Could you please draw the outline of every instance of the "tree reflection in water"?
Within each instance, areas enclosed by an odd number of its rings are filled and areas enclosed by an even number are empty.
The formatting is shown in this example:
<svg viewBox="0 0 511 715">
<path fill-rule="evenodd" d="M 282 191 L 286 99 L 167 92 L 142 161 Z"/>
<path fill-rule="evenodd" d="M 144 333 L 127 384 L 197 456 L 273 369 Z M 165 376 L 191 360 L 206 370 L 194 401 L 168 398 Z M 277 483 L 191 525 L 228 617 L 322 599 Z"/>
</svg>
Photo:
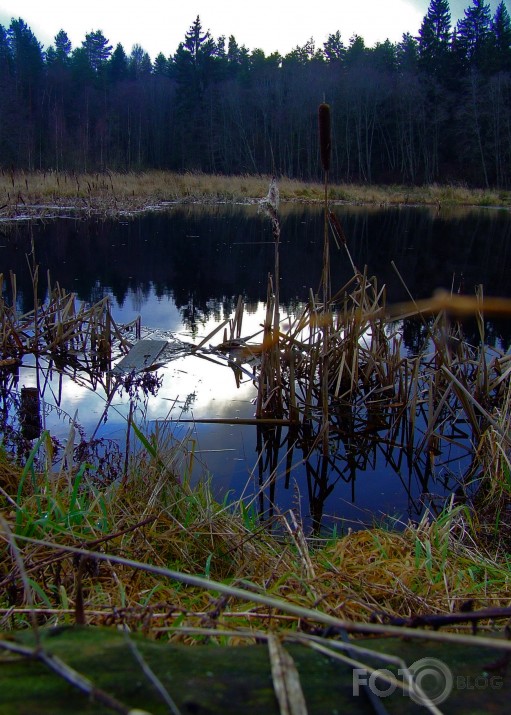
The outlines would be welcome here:
<svg viewBox="0 0 511 715">
<path fill-rule="evenodd" d="M 3 260 L 18 276 L 17 306 L 20 311 L 28 310 L 34 298 L 27 276 L 25 255 L 33 242 L 42 273 L 49 270 L 53 280 L 75 291 L 79 299 L 90 302 L 110 296 L 114 318 L 127 321 L 140 311 L 146 325 L 168 331 L 186 330 L 197 340 L 235 311 L 239 294 L 243 296 L 246 316 L 257 318 L 256 310 L 266 298 L 266 278 L 274 260 L 270 226 L 252 207 L 181 207 L 166 215 L 149 215 L 129 221 L 65 221 L 37 224 L 3 237 Z M 311 407 L 296 419 L 291 405 L 284 405 L 292 427 L 260 425 L 253 439 L 257 454 L 257 482 L 270 485 L 259 498 L 261 513 L 267 517 L 282 498 L 281 482 L 292 494 L 294 482 L 307 497 L 313 523 L 320 525 L 326 507 L 335 516 L 343 511 L 331 501 L 343 483 L 352 501 L 369 488 L 374 490 L 372 505 L 379 503 L 374 481 L 364 478 L 387 469 L 396 474 L 407 497 L 407 516 L 417 516 L 432 493 L 444 494 L 461 486 L 472 468 L 472 447 L 485 427 L 482 412 L 468 420 L 459 410 L 460 387 L 453 384 L 439 364 L 429 372 L 431 383 L 412 382 L 413 356 L 427 353 L 431 338 L 431 324 L 409 319 L 399 327 L 403 382 L 395 384 L 387 375 L 359 386 L 360 395 L 342 399 L 344 373 L 338 384 L 339 372 L 330 380 L 328 454 L 318 445 L 324 438 L 314 405 L 320 404 L 318 394 L 311 403 L 310 384 L 303 381 L 302 403 Z M 431 295 L 438 286 L 471 293 L 475 284 L 484 283 L 485 295 L 509 295 L 511 222 L 505 211 L 442 211 L 442 216 L 430 209 L 337 207 L 356 266 L 366 266 L 386 284 L 389 304 L 407 298 L 390 264 L 394 260 L 417 299 Z M 280 285 L 281 312 L 293 322 L 309 298 L 309 286 L 318 284 L 321 274 L 321 210 L 281 206 Z M 73 409 L 62 403 L 59 372 L 78 383 L 83 379 L 80 365 L 67 364 L 64 370 L 56 354 L 52 364 L 44 366 L 38 384 L 47 390 L 41 397 L 43 426 L 57 410 L 72 424 Z M 11 417 L 20 408 L 21 388 L 38 382 L 18 377 L 7 365 L 1 372 L 3 445 L 22 436 Z M 489 366 L 510 345 L 510 319 L 484 316 L 484 342 L 494 350 L 487 360 Z M 445 366 L 464 387 L 475 379 L 468 366 L 480 363 L 480 355 L 472 352 L 463 366 L 451 343 L 452 354 Z M 331 271 L 336 286 L 350 280 L 350 267 L 343 254 L 332 252 Z M 481 325 L 469 318 L 463 320 L 463 341 L 468 347 L 479 343 Z M 101 393 L 103 378 L 92 370 L 89 387 Z M 496 389 L 485 396 L 489 412 L 500 398 Z M 194 384 L 184 394 L 197 393 L 199 403 L 201 390 Z M 40 300 L 44 300 L 46 287 L 39 282 Z M 250 379 L 239 368 L 238 380 Z M 332 360 L 339 368 L 341 352 Z M 254 366 L 241 364 L 251 375 Z M 104 417 L 113 425 L 112 411 Z M 431 428 L 432 413 L 438 428 Z"/>
</svg>

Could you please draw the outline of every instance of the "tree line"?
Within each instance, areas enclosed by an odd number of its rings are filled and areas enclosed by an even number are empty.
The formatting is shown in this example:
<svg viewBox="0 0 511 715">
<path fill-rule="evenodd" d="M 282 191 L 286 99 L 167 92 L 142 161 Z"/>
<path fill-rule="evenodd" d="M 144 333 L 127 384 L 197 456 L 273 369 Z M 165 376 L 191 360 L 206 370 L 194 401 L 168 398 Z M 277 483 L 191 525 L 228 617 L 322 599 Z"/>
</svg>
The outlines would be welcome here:
<svg viewBox="0 0 511 715">
<path fill-rule="evenodd" d="M 476 186 L 511 186 L 511 20 L 504 1 L 500 2 L 494 15 L 485 0 L 471 0 L 462 19 L 453 25 L 448 0 L 432 0 L 416 36 L 407 32 L 397 44 L 388 40 L 369 48 L 358 34 L 345 41 L 337 30 L 319 48 L 312 39 L 283 56 L 239 45 L 234 36 L 214 38 L 197 17 L 172 56 L 158 55 L 153 61 L 139 44 L 128 54 L 120 43 L 114 49 L 100 29 L 87 34 L 80 47 L 73 48 L 65 31 L 61 29 L 46 52 L 24 19 L 13 19 L 8 28 L 0 26 L 0 167 L 7 169 L 86 171 L 167 169 L 227 173 L 274 173 L 307 180 L 320 179 L 316 107 L 325 100 L 332 107 L 332 181 L 398 183 L 461 182 Z"/>
</svg>

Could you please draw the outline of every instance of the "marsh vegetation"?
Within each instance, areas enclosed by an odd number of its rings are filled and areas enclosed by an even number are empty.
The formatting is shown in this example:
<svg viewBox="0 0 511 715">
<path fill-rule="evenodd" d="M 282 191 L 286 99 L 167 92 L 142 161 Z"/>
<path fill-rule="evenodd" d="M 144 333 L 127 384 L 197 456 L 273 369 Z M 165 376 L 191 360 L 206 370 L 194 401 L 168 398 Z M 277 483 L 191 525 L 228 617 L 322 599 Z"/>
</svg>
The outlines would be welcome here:
<svg viewBox="0 0 511 715">
<path fill-rule="evenodd" d="M 233 645 L 269 638 L 269 629 L 277 629 L 287 638 L 334 656 L 337 640 L 330 634 L 391 633 L 441 640 L 475 638 L 462 632 L 478 623 L 479 635 L 509 614 L 509 424 L 511 364 L 506 350 L 485 343 L 486 316 L 509 316 L 509 301 L 495 297 L 441 293 L 429 299 L 388 305 L 384 285 L 354 265 L 342 224 L 330 209 L 325 214 L 325 235 L 344 251 L 353 275 L 343 286 L 331 285 L 328 251 L 324 253 L 321 284 L 292 320 L 282 321 L 279 309 L 280 216 L 270 193 L 266 203 L 273 237 L 274 263 L 268 282 L 265 319 L 257 333 L 246 336 L 242 299 L 229 319 L 200 342 L 227 356 L 236 375 L 248 367 L 257 386 L 256 423 L 261 436 L 261 461 L 268 469 L 263 485 L 273 507 L 260 509 L 242 499 L 218 502 L 208 482 L 191 483 L 195 454 L 186 440 L 178 440 L 170 422 L 146 433 L 134 419 L 129 425 L 140 446 L 122 462 L 103 458 L 94 465 L 94 453 L 74 450 L 73 428 L 59 462 L 55 462 L 56 446 L 49 433 L 41 429 L 15 460 L 3 447 L 0 459 L 2 512 L 1 622 L 4 629 L 69 624 L 121 625 L 155 638 L 191 644 L 209 641 Z M 457 481 L 456 493 L 443 504 L 429 505 L 418 521 L 329 534 L 320 531 L 322 496 L 354 461 L 367 454 L 375 435 L 386 446 L 388 459 L 432 469 L 442 444 L 463 441 L 470 454 L 470 466 Z M 23 348 L 69 356 L 93 336 L 112 345 L 135 339 L 106 319 L 102 302 L 88 312 L 75 308 L 70 296 L 58 288 L 44 307 L 35 299 L 34 311 L 20 315 L 13 304 L 3 303 L 3 360 L 18 360 Z M 307 464 L 314 533 L 309 533 L 298 508 L 275 509 L 270 495 L 276 466 L 271 457 L 284 425 L 288 431 L 285 468 L 292 469 L 296 455 Z M 414 357 L 402 351 L 401 319 L 419 319 L 423 338 Z M 462 322 L 467 316 L 474 317 L 480 339 L 474 345 L 466 342 Z M 458 635 L 428 631 L 428 625 L 456 627 Z M 335 462 L 342 450 L 346 460 Z"/>
<path fill-rule="evenodd" d="M 216 175 L 193 172 L 182 173 L 159 171 L 117 173 L 113 172 L 78 173 L 63 171 L 31 172 L 2 170 L 0 174 L 0 218 L 4 224 L 29 217 L 49 218 L 67 213 L 82 215 L 117 216 L 164 208 L 169 204 L 193 202 L 198 203 L 256 203 L 266 191 L 270 178 L 266 175 Z M 382 186 L 364 184 L 341 183 L 329 185 L 329 198 L 332 203 L 358 204 L 384 206 L 414 205 L 449 206 L 511 206 L 511 196 L 507 190 L 471 189 L 462 185 L 450 185 L 432 184 L 425 186 L 396 185 Z M 283 202 L 322 203 L 324 196 L 324 187 L 320 182 L 295 180 L 284 177 L 279 180 L 280 197 Z"/>
</svg>

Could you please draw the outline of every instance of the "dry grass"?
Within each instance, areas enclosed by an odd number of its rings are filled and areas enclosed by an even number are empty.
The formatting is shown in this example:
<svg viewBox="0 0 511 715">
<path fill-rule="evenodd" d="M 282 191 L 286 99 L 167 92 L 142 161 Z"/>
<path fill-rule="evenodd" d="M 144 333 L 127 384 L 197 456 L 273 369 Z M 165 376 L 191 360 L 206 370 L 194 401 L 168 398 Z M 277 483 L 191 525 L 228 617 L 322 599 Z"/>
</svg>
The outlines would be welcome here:
<svg viewBox="0 0 511 715">
<path fill-rule="evenodd" d="M 266 194 L 269 177 L 252 175 L 230 176 L 154 171 L 139 173 L 110 173 L 79 174 L 60 172 L 35 172 L 31 173 L 3 171 L 0 175 L 0 216 L 5 219 L 23 216 L 52 216 L 63 209 L 107 215 L 161 208 L 168 202 L 242 202 L 253 201 Z M 331 184 L 328 195 L 332 202 L 381 206 L 424 204 L 428 205 L 511 206 L 510 192 L 467 189 L 463 186 L 435 185 L 420 187 L 389 186 L 385 187 L 348 184 Z M 281 200 L 320 203 L 325 191 L 322 184 L 284 178 L 279 180 Z"/>
<path fill-rule="evenodd" d="M 264 605 L 264 599 L 277 599 L 302 609 L 315 609 L 328 616 L 359 622 L 380 621 L 392 616 L 406 617 L 457 612 L 462 603 L 474 598 L 477 608 L 507 606 L 511 595 L 509 564 L 497 547 L 477 540 L 480 525 L 466 507 L 447 508 L 437 520 L 426 515 L 418 526 L 408 525 L 398 532 L 375 527 L 332 539 L 308 541 L 292 512 L 275 517 L 272 530 L 259 526 L 256 516 L 240 503 L 226 507 L 215 502 L 206 484 L 193 489 L 176 474 L 185 475 L 190 456 L 169 435 L 159 435 L 159 447 L 152 441 L 132 465 L 129 482 L 99 489 L 84 481 L 77 487 L 78 464 L 73 473 L 50 477 L 31 468 L 19 469 L 2 456 L 0 565 L 0 621 L 2 629 L 18 627 L 27 621 L 30 604 L 9 541 L 14 534 L 39 619 L 53 624 L 73 622 L 77 619 L 96 624 L 126 623 L 156 637 L 172 626 L 174 637 L 187 640 L 186 627 L 267 628 L 271 626 L 306 631 L 315 626 L 312 618 L 304 618 Z M 216 595 L 207 589 L 162 576 L 161 569 L 201 577 L 225 585 L 226 594 Z M 65 550 L 70 547 L 103 554 L 102 560 L 81 558 Z M 259 595 L 259 602 L 236 596 L 236 587 Z M 139 568 L 121 562 L 124 557 L 146 566 Z M 35 448 L 44 453 L 45 442 L 41 439 Z"/>
<path fill-rule="evenodd" d="M 35 464 L 51 464 L 48 435 L 42 434 L 23 468 L 16 469 L 4 456 L 0 462 L 1 489 L 0 570 L 1 628 L 15 627 L 27 621 L 27 614 L 35 606 L 40 618 L 56 624 L 76 620 L 99 624 L 124 623 L 156 636 L 167 632 L 189 641 L 187 627 L 210 627 L 308 630 L 336 618 L 365 623 L 394 616 L 411 617 L 427 613 L 454 613 L 467 600 L 474 599 L 478 608 L 508 605 L 511 592 L 506 521 L 509 503 L 509 359 L 504 355 L 489 363 L 483 350 L 475 351 L 448 329 L 448 299 L 428 329 L 435 348 L 425 374 L 401 355 L 398 335 L 386 332 L 384 292 L 375 281 L 355 270 L 353 280 L 323 304 L 311 293 L 310 303 L 285 334 L 278 331 L 278 301 L 268 300 L 266 335 L 258 349 L 247 344 L 247 354 L 271 352 L 266 378 L 262 381 L 261 406 L 267 409 L 277 386 L 279 393 L 277 408 L 293 421 L 317 427 L 317 442 L 328 432 L 323 408 L 326 389 L 341 430 L 347 418 L 369 424 L 372 406 L 396 416 L 395 433 L 421 403 L 430 405 L 423 442 L 438 437 L 438 422 L 463 412 L 478 445 L 477 464 L 483 467 L 484 487 L 479 493 L 485 510 L 473 511 L 467 506 L 449 506 L 434 520 L 427 513 L 418 525 L 401 525 L 401 530 L 367 529 L 327 540 L 308 540 L 297 516 L 292 512 L 275 516 L 271 524 L 259 525 L 257 515 L 240 502 L 228 506 L 216 503 L 206 483 L 192 490 L 187 480 L 191 457 L 169 431 L 140 437 L 144 447 L 122 484 L 114 483 L 103 473 L 104 486 L 89 482 L 82 464 L 58 475 Z M 482 326 L 484 302 L 478 295 L 475 306 Z M 247 184 L 247 194 L 264 195 L 265 191 Z M 240 337 L 241 315 L 230 332 Z M 198 192 L 202 176 L 181 179 L 198 182 L 193 191 Z M 317 383 L 322 369 L 328 378 Z M 362 405 L 362 418 L 353 411 Z"/>
</svg>

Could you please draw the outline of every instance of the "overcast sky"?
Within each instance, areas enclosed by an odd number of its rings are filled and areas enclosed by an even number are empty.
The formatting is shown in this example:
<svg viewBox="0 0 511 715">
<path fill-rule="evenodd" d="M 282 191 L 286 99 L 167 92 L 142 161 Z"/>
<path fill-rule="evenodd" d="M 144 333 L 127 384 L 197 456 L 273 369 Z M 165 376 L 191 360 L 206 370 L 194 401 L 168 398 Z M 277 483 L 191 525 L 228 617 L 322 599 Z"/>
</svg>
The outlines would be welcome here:
<svg viewBox="0 0 511 715">
<path fill-rule="evenodd" d="M 276 50 L 284 55 L 298 45 L 303 45 L 312 36 L 319 48 L 329 35 L 339 30 L 346 45 L 354 34 L 361 35 L 369 47 L 383 40 L 399 41 L 405 31 L 416 35 L 429 5 L 429 0 L 324 0 L 318 3 L 300 0 L 258 0 L 250 3 L 244 0 L 87 0 L 80 2 L 69 0 L 0 0 L 0 24 L 9 25 L 11 18 L 22 18 L 45 47 L 51 44 L 58 30 L 65 29 L 74 47 L 80 46 L 87 32 L 100 29 L 113 47 L 120 41 L 128 55 L 134 43 L 140 44 L 153 58 L 161 51 L 167 57 L 174 53 L 196 16 L 200 16 L 204 29 L 209 29 L 214 37 L 234 35 L 238 43 L 246 45 L 250 50 L 261 47 L 267 55 Z M 450 5 L 453 21 L 462 16 L 465 8 L 472 4 L 472 0 L 451 0 Z M 493 13 L 499 0 L 490 0 Z M 509 10 L 511 0 L 506 0 Z"/>
</svg>

